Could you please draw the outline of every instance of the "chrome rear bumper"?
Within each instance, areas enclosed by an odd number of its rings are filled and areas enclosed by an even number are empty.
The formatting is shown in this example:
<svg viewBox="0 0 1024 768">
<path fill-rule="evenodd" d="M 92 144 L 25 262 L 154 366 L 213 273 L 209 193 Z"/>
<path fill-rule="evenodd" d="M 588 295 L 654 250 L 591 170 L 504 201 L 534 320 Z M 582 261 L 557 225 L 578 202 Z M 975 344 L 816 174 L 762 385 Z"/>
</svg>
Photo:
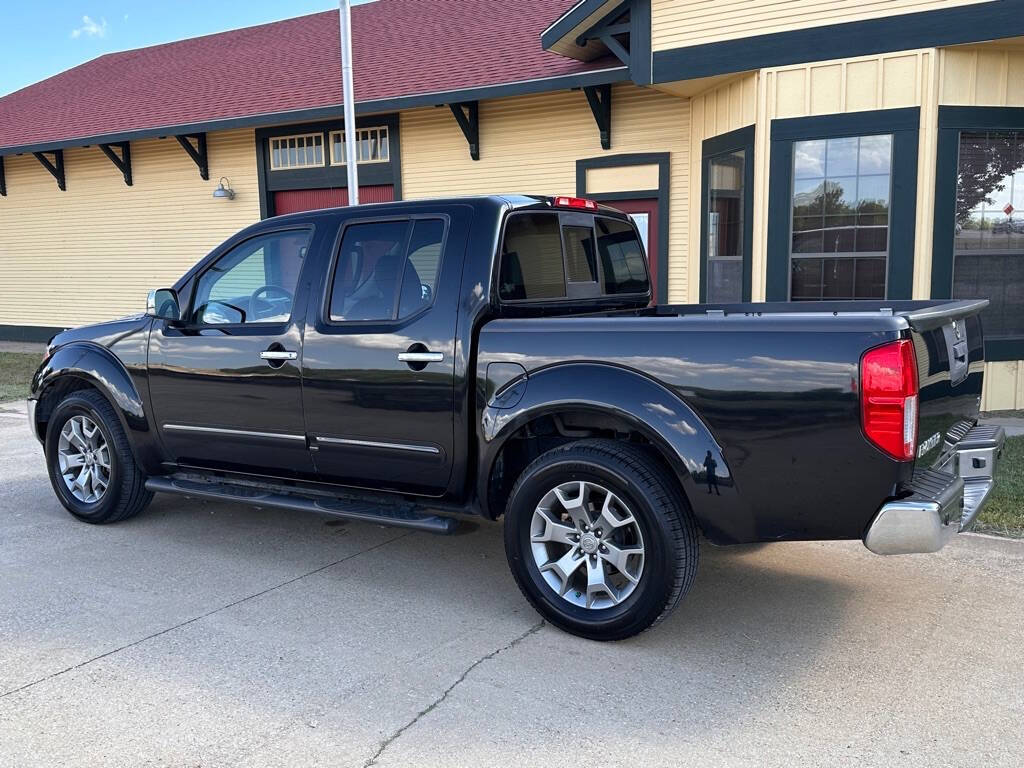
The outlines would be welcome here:
<svg viewBox="0 0 1024 768">
<path fill-rule="evenodd" d="M 913 492 L 910 496 L 885 503 L 875 516 L 864 537 L 864 546 L 877 554 L 929 553 L 940 550 L 953 535 L 972 527 L 993 486 L 996 465 L 1001 455 L 1005 438 L 1003 428 L 995 426 L 977 425 L 961 438 L 943 462 L 935 469 L 915 472 Z"/>
</svg>

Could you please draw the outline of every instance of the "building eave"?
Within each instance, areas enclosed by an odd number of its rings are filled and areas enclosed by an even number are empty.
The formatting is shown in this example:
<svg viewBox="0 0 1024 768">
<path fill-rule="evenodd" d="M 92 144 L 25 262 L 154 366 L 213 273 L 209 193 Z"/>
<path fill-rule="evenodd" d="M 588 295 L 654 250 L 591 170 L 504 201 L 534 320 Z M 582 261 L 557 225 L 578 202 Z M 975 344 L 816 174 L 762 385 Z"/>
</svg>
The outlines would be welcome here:
<svg viewBox="0 0 1024 768">
<path fill-rule="evenodd" d="M 629 67 L 617 66 L 584 72 L 445 91 L 423 93 L 359 102 L 355 106 L 356 114 L 369 114 L 398 111 L 420 107 L 542 93 L 629 81 Z M 261 127 L 291 123 L 343 118 L 343 105 L 339 103 L 305 109 L 212 119 L 200 122 L 167 125 L 21 145 L 0 146 L 0 155 L 4 156 L 85 146 L 155 138 L 169 136 Z"/>
</svg>

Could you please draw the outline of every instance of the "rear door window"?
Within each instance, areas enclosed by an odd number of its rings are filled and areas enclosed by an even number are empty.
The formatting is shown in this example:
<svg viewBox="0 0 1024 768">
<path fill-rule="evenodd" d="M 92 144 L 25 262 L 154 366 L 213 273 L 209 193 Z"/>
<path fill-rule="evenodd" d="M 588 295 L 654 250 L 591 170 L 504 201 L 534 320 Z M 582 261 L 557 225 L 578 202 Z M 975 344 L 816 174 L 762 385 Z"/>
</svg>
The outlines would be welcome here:
<svg viewBox="0 0 1024 768">
<path fill-rule="evenodd" d="M 517 301 L 598 298 L 603 295 L 643 294 L 650 290 L 644 251 L 634 227 L 630 223 L 609 218 L 565 212 L 513 213 L 506 221 L 499 276 L 499 298 L 504 301 Z"/>
<path fill-rule="evenodd" d="M 443 218 L 416 218 L 354 223 L 345 228 L 334 274 L 329 307 L 330 321 L 385 321 L 409 317 L 432 303 L 437 284 L 446 226 Z"/>
</svg>

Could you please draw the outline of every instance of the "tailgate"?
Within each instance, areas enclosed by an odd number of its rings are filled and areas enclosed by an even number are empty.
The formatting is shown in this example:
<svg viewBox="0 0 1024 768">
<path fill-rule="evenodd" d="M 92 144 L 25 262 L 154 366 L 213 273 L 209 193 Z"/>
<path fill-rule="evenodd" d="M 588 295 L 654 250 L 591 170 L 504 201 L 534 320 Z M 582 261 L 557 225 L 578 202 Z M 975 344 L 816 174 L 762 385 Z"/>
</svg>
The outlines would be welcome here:
<svg viewBox="0 0 1024 768">
<path fill-rule="evenodd" d="M 943 303 L 917 310 L 900 313 L 910 325 L 917 361 L 920 392 L 918 439 L 915 467 L 925 469 L 937 466 L 976 422 L 979 414 L 984 368 L 984 347 L 980 312 L 988 304 L 987 300 Z"/>
</svg>

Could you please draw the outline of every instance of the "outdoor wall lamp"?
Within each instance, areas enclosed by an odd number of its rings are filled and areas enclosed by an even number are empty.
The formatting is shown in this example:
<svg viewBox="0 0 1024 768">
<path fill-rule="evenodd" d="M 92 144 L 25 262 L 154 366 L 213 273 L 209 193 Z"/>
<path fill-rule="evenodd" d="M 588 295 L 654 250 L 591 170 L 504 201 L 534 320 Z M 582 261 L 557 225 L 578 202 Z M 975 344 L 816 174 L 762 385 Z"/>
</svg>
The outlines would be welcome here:
<svg viewBox="0 0 1024 768">
<path fill-rule="evenodd" d="M 228 177 L 221 177 L 217 188 L 213 192 L 213 198 L 226 198 L 232 201 L 235 197 L 235 191 L 230 187 L 230 183 Z"/>
</svg>

